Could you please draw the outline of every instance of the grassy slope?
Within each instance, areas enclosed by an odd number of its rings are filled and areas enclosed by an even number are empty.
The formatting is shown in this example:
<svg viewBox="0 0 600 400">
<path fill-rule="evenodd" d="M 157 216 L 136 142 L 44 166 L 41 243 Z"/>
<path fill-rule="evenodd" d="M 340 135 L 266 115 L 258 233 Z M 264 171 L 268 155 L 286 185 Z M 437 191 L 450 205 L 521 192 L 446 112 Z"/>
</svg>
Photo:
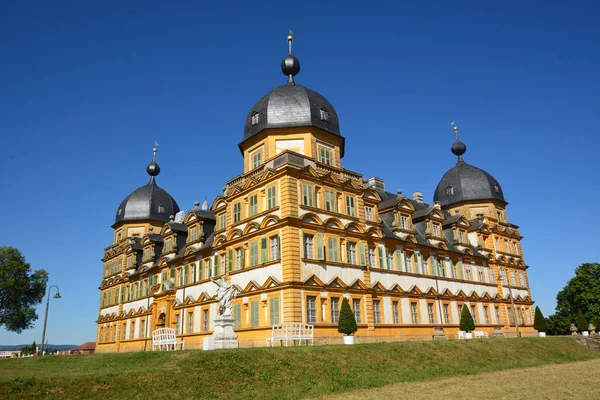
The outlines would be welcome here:
<svg viewBox="0 0 600 400">
<path fill-rule="evenodd" d="M 439 377 L 600 358 L 600 353 L 576 344 L 570 337 L 557 338 L 535 338 L 432 342 L 407 342 L 344 346 L 295 347 L 270 349 L 262 348 L 204 352 L 200 351 L 105 354 L 0 360 L 0 398 L 22 398 L 36 396 L 63 398 L 219 398 L 294 399 L 341 392 L 361 388 L 377 387 L 391 383 L 422 380 Z"/>
</svg>

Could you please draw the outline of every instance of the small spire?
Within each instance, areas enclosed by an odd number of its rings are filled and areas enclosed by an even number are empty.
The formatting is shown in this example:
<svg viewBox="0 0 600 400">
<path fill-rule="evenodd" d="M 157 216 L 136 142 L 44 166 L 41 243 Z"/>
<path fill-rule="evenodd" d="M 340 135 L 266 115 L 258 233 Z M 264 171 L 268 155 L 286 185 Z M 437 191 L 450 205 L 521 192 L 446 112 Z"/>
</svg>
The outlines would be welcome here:
<svg viewBox="0 0 600 400">
<path fill-rule="evenodd" d="M 147 173 L 151 176 L 151 178 L 148 184 L 154 184 L 155 182 L 155 178 L 160 172 L 160 168 L 158 164 L 156 162 L 156 155 L 158 144 L 155 140 L 154 146 L 152 150 L 153 151 L 153 155 L 151 163 L 148 165 L 146 169 Z"/>
<path fill-rule="evenodd" d="M 288 77 L 287 85 L 295 85 L 294 76 L 299 73 L 300 69 L 300 64 L 298 59 L 292 54 L 292 50 L 293 32 L 289 29 L 289 34 L 287 38 L 288 42 L 288 48 L 289 54 L 284 59 L 281 63 L 282 72 Z"/>
<path fill-rule="evenodd" d="M 207 211 L 209 207 L 209 205 L 205 196 L 204 202 L 202 204 L 202 210 Z"/>
<path fill-rule="evenodd" d="M 451 126 L 453 126 L 453 130 L 455 133 L 455 141 L 452 146 L 451 149 L 452 153 L 456 155 L 458 159 L 457 163 L 461 163 L 464 162 L 462 156 L 466 151 L 466 145 L 462 142 L 459 139 L 458 132 L 458 128 L 456 125 L 455 121 L 451 121 Z"/>
</svg>

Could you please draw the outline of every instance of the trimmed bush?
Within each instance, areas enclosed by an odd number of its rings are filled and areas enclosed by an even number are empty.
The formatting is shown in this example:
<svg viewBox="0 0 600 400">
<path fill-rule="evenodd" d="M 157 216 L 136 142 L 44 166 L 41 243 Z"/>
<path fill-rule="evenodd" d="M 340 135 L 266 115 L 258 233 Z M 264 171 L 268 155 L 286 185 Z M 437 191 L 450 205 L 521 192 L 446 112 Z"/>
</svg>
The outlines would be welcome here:
<svg viewBox="0 0 600 400">
<path fill-rule="evenodd" d="M 463 306 L 462 309 L 460 323 L 460 330 L 467 332 L 469 332 L 475 329 L 475 325 L 471 314 L 467 306 Z"/>
<path fill-rule="evenodd" d="M 576 319 L 576 325 L 578 329 L 580 332 L 587 331 L 588 329 L 588 323 L 582 311 L 580 310 L 579 309 Z"/>
<path fill-rule="evenodd" d="M 539 307 L 536 306 L 535 312 L 534 329 L 535 329 L 539 332 L 546 332 L 548 329 L 548 323 L 546 319 L 544 317 Z"/>
<path fill-rule="evenodd" d="M 338 332 L 347 335 L 351 335 L 357 331 L 357 326 L 355 317 L 347 298 L 344 298 L 342 302 L 339 319 L 338 326 Z"/>
</svg>

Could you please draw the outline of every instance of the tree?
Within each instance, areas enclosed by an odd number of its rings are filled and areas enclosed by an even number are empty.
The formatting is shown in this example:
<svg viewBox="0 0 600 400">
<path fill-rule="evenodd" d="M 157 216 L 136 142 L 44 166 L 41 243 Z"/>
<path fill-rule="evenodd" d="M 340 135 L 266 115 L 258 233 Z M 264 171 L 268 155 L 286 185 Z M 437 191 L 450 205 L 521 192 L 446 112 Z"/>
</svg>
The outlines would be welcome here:
<svg viewBox="0 0 600 400">
<path fill-rule="evenodd" d="M 546 319 L 544 317 L 539 307 L 536 306 L 535 312 L 534 329 L 535 329 L 539 332 L 546 332 L 548 329 L 548 323 Z"/>
<path fill-rule="evenodd" d="M 460 323 L 460 330 L 463 331 L 469 332 L 475 329 L 475 325 L 471 314 L 467 306 L 463 306 L 462 309 Z"/>
<path fill-rule="evenodd" d="M 571 323 L 575 321 L 578 312 L 580 309 L 588 321 L 595 321 L 600 318 L 600 263 L 584 263 L 575 269 L 575 276 L 569 280 L 567 284 L 557 295 L 557 302 L 556 313 L 549 317 L 549 334 L 569 334 L 569 328 Z"/>
<path fill-rule="evenodd" d="M 342 302 L 339 319 L 338 326 L 338 332 L 347 335 L 351 335 L 357 331 L 357 325 L 355 317 L 347 298 L 344 298 Z"/>
<path fill-rule="evenodd" d="M 48 274 L 44 269 L 37 270 L 31 273 L 30 264 L 25 262 L 25 257 L 14 247 L 0 247 L 0 326 L 4 326 L 9 331 L 19 333 L 32 327 L 34 322 L 38 317 L 34 306 L 42 301 L 45 293 Z"/>
<path fill-rule="evenodd" d="M 576 318 L 576 322 L 575 322 L 577 327 L 580 332 L 587 331 L 588 329 L 588 323 L 582 311 L 580 310 L 579 310 Z"/>
</svg>

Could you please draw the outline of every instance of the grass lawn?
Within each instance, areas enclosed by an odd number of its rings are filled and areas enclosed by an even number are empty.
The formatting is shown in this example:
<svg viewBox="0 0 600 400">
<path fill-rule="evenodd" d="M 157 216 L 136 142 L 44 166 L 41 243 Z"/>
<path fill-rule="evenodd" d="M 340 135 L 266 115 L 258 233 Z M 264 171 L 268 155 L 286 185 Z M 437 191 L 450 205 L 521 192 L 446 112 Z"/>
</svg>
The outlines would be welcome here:
<svg viewBox="0 0 600 400">
<path fill-rule="evenodd" d="M 33 358 L 0 360 L 0 398 L 94 398 L 169 399 L 179 398 L 244 399 L 294 399 L 320 396 L 377 387 L 402 382 L 416 382 L 442 377 L 469 375 L 479 373 L 595 359 L 600 359 L 600 351 L 594 351 L 577 344 L 569 337 L 547 338 L 500 339 L 460 341 L 378 343 L 349 346 L 321 346 L 278 348 L 256 348 L 205 352 L 199 351 L 157 352 L 37 357 Z"/>
<path fill-rule="evenodd" d="M 600 359 L 572 363 L 547 365 L 543 366 L 484 373 L 466 376 L 458 376 L 447 378 L 440 378 L 424 381 L 392 384 L 379 388 L 358 390 L 348 393 L 319 397 L 320 400 L 365 400 L 396 399 L 403 398 L 417 400 L 437 400 L 441 398 L 447 398 L 461 400 L 483 399 L 506 400 L 524 399 L 531 400 L 558 400 L 591 399 L 598 398 L 600 381 L 600 377 L 596 371 L 600 370 Z"/>
</svg>

